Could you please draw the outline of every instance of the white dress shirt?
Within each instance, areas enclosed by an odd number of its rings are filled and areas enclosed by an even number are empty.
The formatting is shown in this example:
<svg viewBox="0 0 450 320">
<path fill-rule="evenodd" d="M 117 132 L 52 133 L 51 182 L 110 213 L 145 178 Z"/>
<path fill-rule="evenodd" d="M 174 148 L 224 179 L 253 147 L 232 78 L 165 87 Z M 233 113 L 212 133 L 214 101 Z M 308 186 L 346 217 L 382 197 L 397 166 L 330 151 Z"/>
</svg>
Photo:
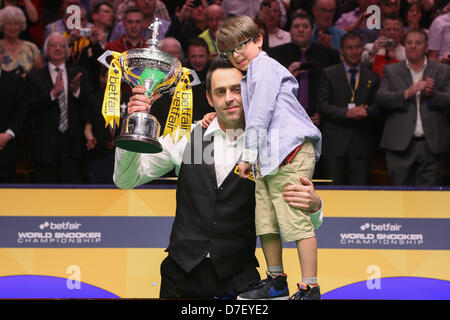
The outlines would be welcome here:
<svg viewBox="0 0 450 320">
<path fill-rule="evenodd" d="M 422 91 L 418 91 L 416 94 L 417 117 L 417 119 L 415 128 L 414 133 L 413 132 L 414 137 L 423 137 L 424 135 L 423 126 L 420 113 L 420 103 L 421 95 Z M 423 80 L 423 74 L 425 69 L 427 65 L 427 58 L 425 57 L 424 63 L 421 68 L 417 71 L 414 70 L 410 65 L 408 60 L 406 60 L 406 65 L 407 67 L 410 71 L 413 83 Z"/>
</svg>

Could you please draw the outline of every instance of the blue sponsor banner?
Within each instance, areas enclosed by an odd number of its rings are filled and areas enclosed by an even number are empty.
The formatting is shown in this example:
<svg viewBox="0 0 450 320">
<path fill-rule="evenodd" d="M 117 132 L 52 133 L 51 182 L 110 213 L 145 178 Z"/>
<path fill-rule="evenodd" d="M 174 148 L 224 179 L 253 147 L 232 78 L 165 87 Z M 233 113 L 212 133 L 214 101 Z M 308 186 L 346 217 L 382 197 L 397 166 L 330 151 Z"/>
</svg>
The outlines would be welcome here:
<svg viewBox="0 0 450 320">
<path fill-rule="evenodd" d="M 7 248 L 164 248 L 168 246 L 170 232 L 174 217 L 120 217 L 106 216 L 98 217 L 72 216 L 68 217 L 52 216 L 36 216 L 30 217 L 6 216 L 0 218 L 0 247 Z"/>
<path fill-rule="evenodd" d="M 75 216 L 66 217 L 54 216 L 35 216 L 31 217 L 17 216 L 1 216 L 0 221 L 0 248 L 167 248 L 168 242 L 174 217 L 119 217 L 107 216 L 97 217 Z M 330 217 L 324 219 L 324 223 L 316 232 L 319 248 L 360 249 L 396 249 L 419 250 L 450 250 L 450 219 L 387 218 L 360 218 Z M 284 243 L 286 248 L 295 248 L 295 243 Z"/>
<path fill-rule="evenodd" d="M 365 249 L 402 249 L 425 250 L 450 250 L 450 219 L 408 218 L 351 218 L 331 217 L 324 219 L 324 223 L 316 232 L 319 248 Z"/>
</svg>

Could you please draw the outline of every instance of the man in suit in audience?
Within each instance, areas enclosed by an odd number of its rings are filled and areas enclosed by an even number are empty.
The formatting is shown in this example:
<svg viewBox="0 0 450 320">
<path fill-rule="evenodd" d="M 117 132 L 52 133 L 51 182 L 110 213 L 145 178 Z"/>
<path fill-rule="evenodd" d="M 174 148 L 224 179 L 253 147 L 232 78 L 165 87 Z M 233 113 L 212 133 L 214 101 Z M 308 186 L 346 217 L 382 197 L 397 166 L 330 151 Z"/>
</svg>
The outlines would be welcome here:
<svg viewBox="0 0 450 320">
<path fill-rule="evenodd" d="M 290 33 L 292 42 L 276 47 L 268 49 L 268 54 L 279 62 L 291 72 L 296 77 L 299 82 L 300 88 L 298 98 L 301 104 L 305 109 L 313 122 L 318 127 L 320 123 L 320 116 L 317 110 L 317 89 L 320 78 L 323 72 L 322 69 L 332 65 L 340 63 L 339 53 L 335 50 L 312 42 L 314 31 L 312 18 L 305 14 L 300 13 L 292 17 Z"/>
<path fill-rule="evenodd" d="M 313 43 L 314 25 L 312 17 L 302 13 L 293 15 L 290 31 L 292 42 L 267 50 L 270 56 L 278 61 L 290 71 L 299 82 L 298 100 L 305 109 L 314 124 L 320 128 L 320 115 L 317 109 L 317 89 L 323 73 L 323 68 L 340 63 L 340 59 L 338 51 L 328 47 Z M 314 178 L 323 178 L 323 164 L 321 158 L 316 164 L 314 174 Z"/>
<path fill-rule="evenodd" d="M 392 185 L 425 186 L 441 185 L 445 166 L 446 155 L 450 150 L 450 124 L 449 119 L 446 115 L 450 107 L 450 66 L 428 60 L 426 56 L 427 49 L 427 33 L 421 29 L 413 29 L 407 32 L 405 43 L 406 60 L 398 63 L 386 66 L 377 97 L 378 106 L 388 112 L 381 141 L 381 146 L 386 152 L 386 161 Z"/>
<path fill-rule="evenodd" d="M 25 118 L 26 98 L 29 94 L 26 84 L 22 78 L 12 73 L 0 69 L 0 155 L 0 183 L 13 183 L 16 171 L 16 164 L 18 160 L 18 138 L 23 128 Z M 3 58 L 4 48 L 0 42 L 0 62 Z"/>
<path fill-rule="evenodd" d="M 44 45 L 44 54 L 48 61 L 48 65 L 41 70 L 33 69 L 27 76 L 27 80 L 32 85 L 33 94 L 29 104 L 29 111 L 34 122 L 34 127 L 32 133 L 32 156 L 36 166 L 36 183 L 82 183 L 83 167 L 83 152 L 85 148 L 85 141 L 83 133 L 85 122 L 83 118 L 84 100 L 89 88 L 84 70 L 80 67 L 66 63 L 68 53 L 67 40 L 61 35 L 57 33 L 52 33 L 47 38 Z"/>
<path fill-rule="evenodd" d="M 341 38 L 341 53 L 344 61 L 340 64 L 323 69 L 325 74 L 319 87 L 318 106 L 322 119 L 322 133 L 323 139 L 322 154 L 326 178 L 333 178 L 333 184 L 367 185 L 368 181 L 371 152 L 371 137 L 373 122 L 377 116 L 377 108 L 375 102 L 379 81 L 378 75 L 361 64 L 361 56 L 363 48 L 360 36 L 355 33 L 348 33 Z"/>
</svg>

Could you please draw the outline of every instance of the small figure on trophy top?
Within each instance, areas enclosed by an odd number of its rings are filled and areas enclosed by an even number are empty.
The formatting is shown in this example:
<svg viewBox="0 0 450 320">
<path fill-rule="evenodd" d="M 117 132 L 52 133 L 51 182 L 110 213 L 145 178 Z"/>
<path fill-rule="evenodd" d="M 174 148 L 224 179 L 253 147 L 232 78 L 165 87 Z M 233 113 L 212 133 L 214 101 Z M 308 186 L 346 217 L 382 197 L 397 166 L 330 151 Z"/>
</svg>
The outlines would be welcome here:
<svg viewBox="0 0 450 320">
<path fill-rule="evenodd" d="M 163 23 L 161 21 L 159 18 L 155 18 L 154 22 L 149 25 L 148 29 L 152 30 L 152 38 L 147 41 L 149 47 L 156 46 L 157 48 L 159 44 L 159 40 L 157 39 L 159 26 Z"/>
</svg>

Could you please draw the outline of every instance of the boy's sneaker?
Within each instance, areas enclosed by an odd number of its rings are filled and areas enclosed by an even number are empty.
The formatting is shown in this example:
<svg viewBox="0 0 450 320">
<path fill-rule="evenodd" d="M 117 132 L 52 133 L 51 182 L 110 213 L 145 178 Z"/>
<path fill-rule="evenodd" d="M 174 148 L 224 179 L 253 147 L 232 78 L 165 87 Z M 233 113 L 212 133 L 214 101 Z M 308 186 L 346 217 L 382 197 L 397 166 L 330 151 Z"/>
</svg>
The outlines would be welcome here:
<svg viewBox="0 0 450 320">
<path fill-rule="evenodd" d="M 299 290 L 299 291 L 294 294 L 290 299 L 291 300 L 320 300 L 321 298 L 320 289 L 319 285 L 316 285 L 312 287 L 306 284 L 302 283 L 301 283 L 297 285 Z"/>
<path fill-rule="evenodd" d="M 287 283 L 287 275 L 285 274 L 274 277 L 267 272 L 267 279 L 255 281 L 250 284 L 246 292 L 240 294 L 237 298 L 239 300 L 289 300 L 289 291 Z"/>
</svg>

